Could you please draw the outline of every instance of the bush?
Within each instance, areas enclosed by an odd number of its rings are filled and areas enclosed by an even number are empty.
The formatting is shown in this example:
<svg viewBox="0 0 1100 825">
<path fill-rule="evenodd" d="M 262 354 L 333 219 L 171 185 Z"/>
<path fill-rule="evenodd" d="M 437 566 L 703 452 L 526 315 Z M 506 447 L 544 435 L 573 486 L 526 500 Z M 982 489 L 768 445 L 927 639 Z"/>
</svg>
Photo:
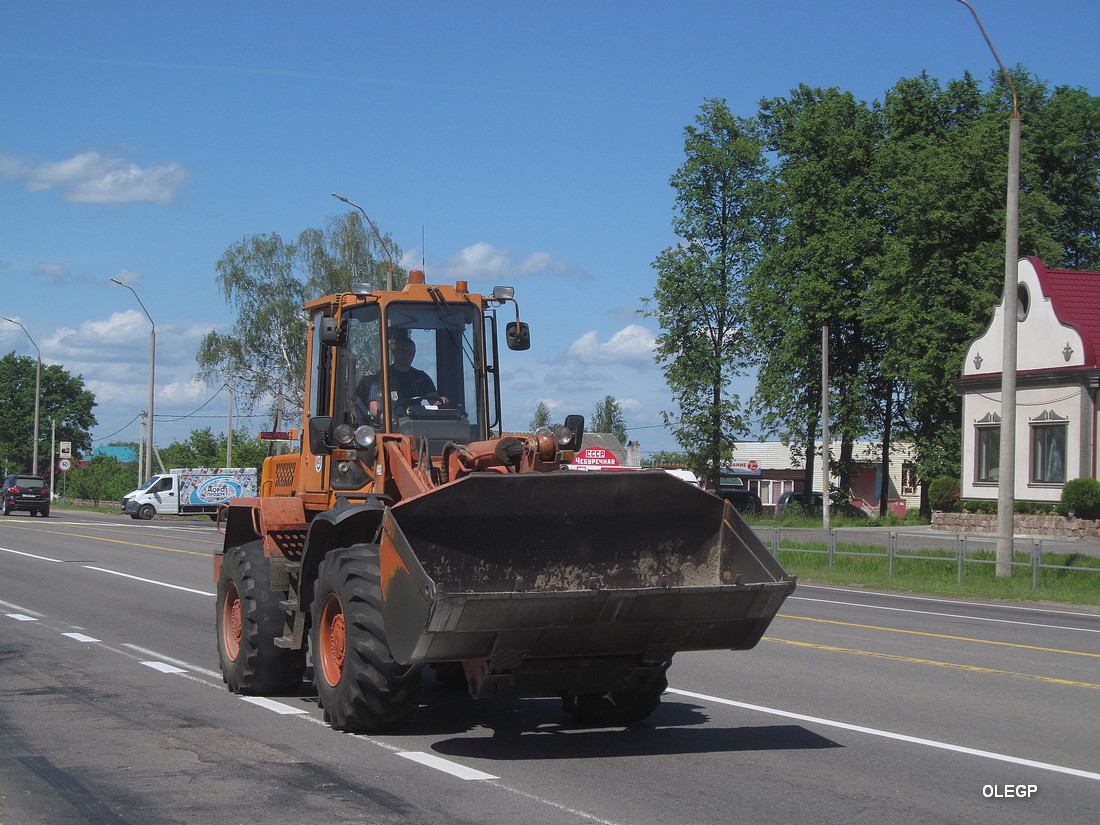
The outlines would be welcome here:
<svg viewBox="0 0 1100 825">
<path fill-rule="evenodd" d="M 929 502 L 934 511 L 951 512 L 955 510 L 958 504 L 961 490 L 961 483 L 959 479 L 948 477 L 937 477 L 930 482 L 928 490 Z"/>
<path fill-rule="evenodd" d="M 996 514 L 997 510 L 997 501 L 975 500 L 964 500 L 959 502 L 959 510 L 964 513 L 987 514 Z"/>
<path fill-rule="evenodd" d="M 1048 515 L 1056 511 L 1056 505 L 1051 502 L 1021 501 L 1015 502 L 1015 513 L 1021 515 Z"/>
<path fill-rule="evenodd" d="M 1067 482 L 1063 487 L 1061 499 L 1057 508 L 1059 513 L 1065 516 L 1073 516 L 1084 519 L 1100 519 L 1100 481 L 1090 478 L 1079 478 Z"/>
</svg>

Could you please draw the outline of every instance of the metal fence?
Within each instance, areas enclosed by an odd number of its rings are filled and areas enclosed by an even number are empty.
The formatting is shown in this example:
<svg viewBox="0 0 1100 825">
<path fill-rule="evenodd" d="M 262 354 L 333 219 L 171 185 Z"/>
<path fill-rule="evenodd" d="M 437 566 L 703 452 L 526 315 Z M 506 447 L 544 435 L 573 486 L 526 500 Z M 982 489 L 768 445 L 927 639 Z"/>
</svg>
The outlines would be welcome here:
<svg viewBox="0 0 1100 825">
<path fill-rule="evenodd" d="M 753 527 L 761 539 L 770 544 L 771 551 L 778 559 L 780 553 L 791 552 L 823 554 L 828 556 L 828 569 L 832 570 L 837 556 L 875 557 L 887 559 L 888 577 L 894 579 L 897 560 L 920 560 L 955 564 L 958 583 L 962 583 L 966 564 L 998 564 L 995 558 L 972 558 L 973 554 L 985 550 L 994 550 L 999 537 L 995 535 L 959 533 L 909 533 L 893 530 L 887 532 L 885 550 L 881 551 L 883 534 L 860 528 L 830 528 L 826 536 L 823 528 Z M 1032 576 L 1032 590 L 1037 590 L 1041 583 L 1041 570 L 1055 570 L 1100 573 L 1100 568 L 1051 564 L 1043 561 L 1043 553 L 1059 553 L 1092 556 L 1100 565 L 1100 543 L 1075 542 L 1062 539 L 1013 537 L 1013 568 L 1030 568 Z M 824 542 L 827 547 L 823 550 L 783 547 L 783 537 L 799 533 L 801 542 Z M 1017 549 L 1022 544 L 1028 551 L 1028 561 L 1016 561 Z M 867 547 L 867 550 L 837 550 L 838 543 Z M 953 553 L 951 555 L 929 555 L 930 550 Z"/>
</svg>

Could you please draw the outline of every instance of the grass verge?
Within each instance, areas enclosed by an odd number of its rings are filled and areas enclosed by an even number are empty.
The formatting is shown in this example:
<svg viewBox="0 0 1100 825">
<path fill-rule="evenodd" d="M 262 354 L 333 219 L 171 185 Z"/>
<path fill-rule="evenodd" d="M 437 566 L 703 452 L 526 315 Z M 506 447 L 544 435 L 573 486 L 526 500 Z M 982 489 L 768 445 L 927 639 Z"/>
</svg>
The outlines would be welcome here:
<svg viewBox="0 0 1100 825">
<path fill-rule="evenodd" d="M 895 556 L 894 575 L 890 577 L 889 562 L 885 549 L 860 545 L 837 544 L 831 569 L 826 545 L 822 543 L 785 543 L 779 554 L 779 560 L 786 570 L 807 582 L 929 594 L 962 598 L 1020 601 L 1051 601 L 1074 605 L 1100 606 L 1100 573 L 1077 568 L 1100 568 L 1100 559 L 1077 554 L 1043 553 L 1040 563 L 1069 569 L 1040 568 L 1037 588 L 1033 589 L 1033 572 L 1029 553 L 1016 553 L 1012 577 L 996 578 L 993 550 L 969 553 L 963 563 L 962 578 L 959 582 L 957 557 L 954 552 L 939 550 L 906 551 Z"/>
</svg>

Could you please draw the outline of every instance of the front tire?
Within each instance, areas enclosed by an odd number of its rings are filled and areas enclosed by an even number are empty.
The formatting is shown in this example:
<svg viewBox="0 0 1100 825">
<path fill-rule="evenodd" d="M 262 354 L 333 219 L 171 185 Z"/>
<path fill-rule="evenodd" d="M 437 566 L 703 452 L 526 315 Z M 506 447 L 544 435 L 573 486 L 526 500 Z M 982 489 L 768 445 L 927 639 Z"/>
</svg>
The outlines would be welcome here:
<svg viewBox="0 0 1100 825">
<path fill-rule="evenodd" d="M 572 714 L 575 721 L 584 724 L 623 726 L 639 722 L 649 717 L 659 706 L 662 695 L 668 686 L 666 673 L 662 673 L 647 685 L 633 691 L 618 691 L 601 694 L 594 693 L 577 696 L 573 701 Z"/>
<path fill-rule="evenodd" d="M 382 621 L 378 545 L 357 544 L 331 551 L 320 563 L 312 608 L 311 646 L 313 654 L 317 693 L 326 720 L 334 729 L 352 732 L 368 732 L 392 729 L 406 722 L 418 707 L 420 667 L 401 665 L 395 661 L 387 645 Z"/>
<path fill-rule="evenodd" d="M 306 661 L 305 649 L 295 650 L 275 647 L 275 639 L 283 635 L 286 615 L 279 602 L 287 594 L 270 589 L 270 561 L 264 556 L 262 540 L 256 540 L 227 551 L 223 560 L 217 590 L 216 631 L 220 663 L 224 681 L 232 692 L 251 695 L 284 695 L 296 693 L 302 682 Z"/>
<path fill-rule="evenodd" d="M 156 511 L 152 504 L 144 504 L 139 509 L 137 515 L 138 518 L 144 520 L 152 520 L 156 513 Z"/>
</svg>

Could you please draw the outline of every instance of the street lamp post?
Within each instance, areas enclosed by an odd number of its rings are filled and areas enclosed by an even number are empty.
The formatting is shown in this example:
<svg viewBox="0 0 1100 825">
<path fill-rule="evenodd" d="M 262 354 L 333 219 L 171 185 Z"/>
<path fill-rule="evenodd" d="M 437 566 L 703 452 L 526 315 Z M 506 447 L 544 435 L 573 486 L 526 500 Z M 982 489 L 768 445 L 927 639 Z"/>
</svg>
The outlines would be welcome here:
<svg viewBox="0 0 1100 825">
<path fill-rule="evenodd" d="M 337 193 L 331 193 L 332 196 L 345 203 L 356 208 L 361 212 L 371 228 L 383 251 L 387 256 L 388 260 L 387 281 L 386 290 L 393 290 L 393 271 L 394 265 L 392 256 L 388 248 L 374 223 L 369 217 L 362 207 L 343 196 Z"/>
<path fill-rule="evenodd" d="M 151 326 L 150 341 L 150 352 L 148 398 L 148 422 L 146 432 L 147 447 L 145 457 L 145 480 L 151 478 L 153 474 L 153 420 L 155 373 L 155 325 L 152 318 L 138 294 L 133 287 L 115 278 L 110 278 L 111 281 L 130 290 L 134 295 L 149 321 Z"/>
<path fill-rule="evenodd" d="M 1012 94 L 1013 108 L 1009 132 L 1004 274 L 1001 409 L 998 479 L 996 577 L 1011 577 L 1014 548 L 1014 526 L 1016 439 L 1016 416 L 1018 287 L 1020 136 L 1021 125 L 1017 92 L 1011 77 L 1002 63 L 973 6 L 966 0 L 957 0 L 970 10 Z"/>
<path fill-rule="evenodd" d="M 41 351 L 22 323 L 13 319 L 4 317 L 4 320 L 20 326 L 36 350 L 37 354 L 36 381 L 35 390 L 32 459 L 32 473 L 38 475 L 38 452 L 39 430 L 40 400 L 41 358 Z"/>
</svg>

